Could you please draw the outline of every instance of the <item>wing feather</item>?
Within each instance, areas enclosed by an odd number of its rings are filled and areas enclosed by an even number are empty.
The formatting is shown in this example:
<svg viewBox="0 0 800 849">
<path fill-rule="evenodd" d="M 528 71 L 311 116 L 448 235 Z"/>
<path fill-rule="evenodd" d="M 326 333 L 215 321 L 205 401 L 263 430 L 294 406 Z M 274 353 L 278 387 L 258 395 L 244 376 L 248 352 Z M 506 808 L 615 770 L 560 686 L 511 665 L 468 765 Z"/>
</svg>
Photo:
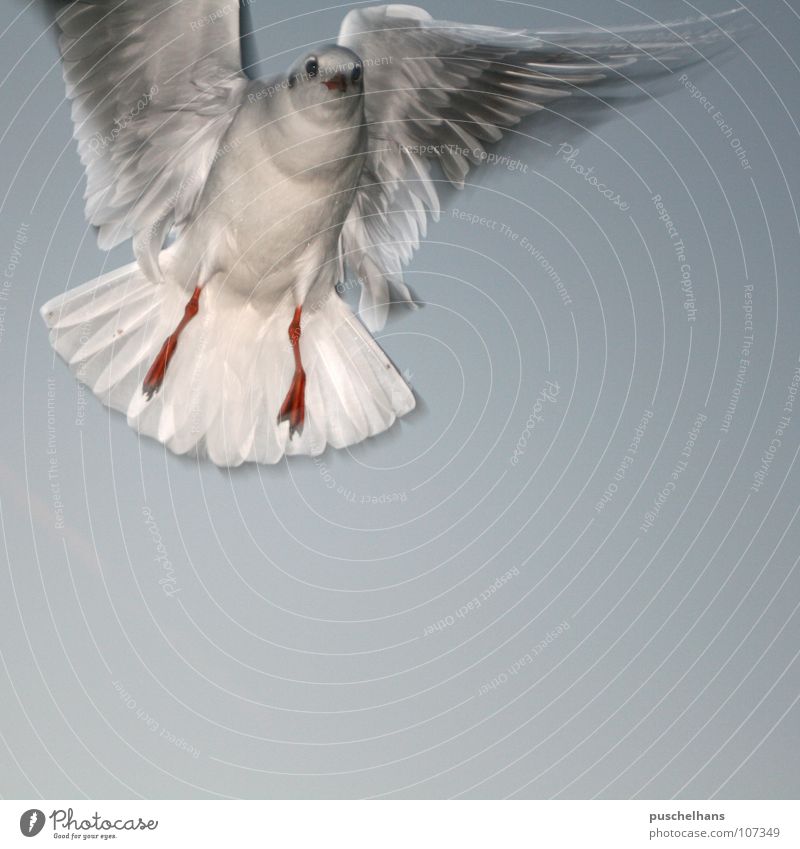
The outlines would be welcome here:
<svg viewBox="0 0 800 849">
<path fill-rule="evenodd" d="M 239 16 L 212 0 L 79 0 L 62 7 L 56 15 L 67 96 L 71 99 L 74 133 L 87 177 L 85 204 L 87 219 L 98 228 L 98 244 L 106 250 L 133 236 L 136 256 L 151 279 L 159 278 L 158 255 L 170 230 L 185 223 L 194 208 L 222 138 L 244 96 L 247 78 L 242 69 Z"/>
<path fill-rule="evenodd" d="M 699 20 L 629 27 L 612 32 L 601 29 L 533 33 L 436 21 L 425 11 L 415 6 L 387 5 L 351 10 L 344 19 L 338 41 L 360 56 L 364 64 L 365 108 L 369 131 L 369 149 L 358 193 L 341 235 L 344 267 L 361 279 L 363 316 L 372 330 L 383 326 L 392 292 L 404 300 L 410 297 L 402 279 L 402 266 L 407 263 L 424 232 L 427 209 L 439 214 L 431 165 L 438 162 L 447 180 L 461 188 L 471 167 L 486 159 L 486 148 L 526 117 L 582 88 L 609 78 L 663 70 L 701 57 L 697 48 L 727 43 L 741 9 Z"/>
</svg>

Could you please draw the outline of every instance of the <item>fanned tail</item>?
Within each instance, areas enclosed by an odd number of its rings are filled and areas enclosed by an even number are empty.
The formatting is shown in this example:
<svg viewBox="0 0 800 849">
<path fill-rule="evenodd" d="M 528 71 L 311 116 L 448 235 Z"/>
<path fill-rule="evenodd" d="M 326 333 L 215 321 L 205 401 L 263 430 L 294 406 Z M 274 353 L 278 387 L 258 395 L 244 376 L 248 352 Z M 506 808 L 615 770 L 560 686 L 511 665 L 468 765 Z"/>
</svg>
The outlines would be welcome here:
<svg viewBox="0 0 800 849">
<path fill-rule="evenodd" d="M 129 424 L 140 433 L 157 439 L 176 453 L 206 454 L 216 465 L 235 466 L 247 461 L 275 463 L 286 454 L 321 454 L 327 445 L 342 449 L 383 431 L 415 406 L 413 393 L 376 341 L 335 292 L 304 311 L 300 344 L 306 376 L 306 418 L 303 430 L 290 437 L 288 422 L 278 422 L 278 413 L 295 369 L 287 331 L 293 308 L 288 303 L 267 316 L 237 296 L 207 287 L 200 296 L 198 313 L 183 330 L 160 389 L 148 398 L 142 384 L 155 357 L 184 314 L 188 294 L 175 285 L 150 283 L 135 262 L 52 299 L 40 310 L 50 330 L 50 342 L 74 373 L 105 405 L 125 413 Z"/>
</svg>

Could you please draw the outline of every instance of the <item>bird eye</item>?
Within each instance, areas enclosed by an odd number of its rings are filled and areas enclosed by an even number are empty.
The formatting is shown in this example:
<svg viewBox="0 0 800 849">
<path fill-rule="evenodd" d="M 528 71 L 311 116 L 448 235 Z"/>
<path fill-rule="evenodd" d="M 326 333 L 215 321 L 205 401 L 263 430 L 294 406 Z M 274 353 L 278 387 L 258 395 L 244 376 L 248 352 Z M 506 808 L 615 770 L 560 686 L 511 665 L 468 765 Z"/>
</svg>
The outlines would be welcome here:
<svg viewBox="0 0 800 849">
<path fill-rule="evenodd" d="M 355 66 L 352 72 L 351 77 L 352 82 L 357 82 L 361 79 L 362 73 L 362 69 L 360 65 L 355 65 Z"/>
<path fill-rule="evenodd" d="M 305 70 L 307 74 L 311 77 L 315 77 L 319 71 L 317 59 L 312 57 L 307 62 L 305 66 Z"/>
</svg>

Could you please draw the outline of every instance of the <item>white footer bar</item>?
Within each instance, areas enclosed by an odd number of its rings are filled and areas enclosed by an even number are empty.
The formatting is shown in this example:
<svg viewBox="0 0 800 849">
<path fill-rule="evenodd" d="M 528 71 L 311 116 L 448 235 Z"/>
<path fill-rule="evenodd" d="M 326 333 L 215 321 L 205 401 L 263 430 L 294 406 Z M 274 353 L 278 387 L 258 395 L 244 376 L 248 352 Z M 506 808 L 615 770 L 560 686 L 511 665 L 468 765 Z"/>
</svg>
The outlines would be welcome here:
<svg viewBox="0 0 800 849">
<path fill-rule="evenodd" d="M 68 844 L 155 847 L 305 847 L 361 849 L 418 849 L 454 847 L 461 849 L 530 849 L 612 847 L 619 849 L 654 847 L 776 847 L 800 847 L 800 804 L 795 801 L 273 801 L 166 801 L 162 800 L 54 801 L 23 800 L 18 802 L 0 801 L 0 847 Z"/>
</svg>

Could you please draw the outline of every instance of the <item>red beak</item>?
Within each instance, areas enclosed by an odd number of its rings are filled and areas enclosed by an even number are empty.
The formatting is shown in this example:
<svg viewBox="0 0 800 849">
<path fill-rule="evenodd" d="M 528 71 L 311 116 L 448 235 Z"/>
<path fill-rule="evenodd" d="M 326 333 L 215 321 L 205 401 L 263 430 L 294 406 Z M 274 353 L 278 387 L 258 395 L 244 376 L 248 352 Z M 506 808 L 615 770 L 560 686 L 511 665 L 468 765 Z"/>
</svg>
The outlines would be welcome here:
<svg viewBox="0 0 800 849">
<path fill-rule="evenodd" d="M 344 74 L 338 74 L 329 80 L 323 81 L 323 84 L 330 90 L 338 90 L 344 92 L 347 90 L 347 81 Z"/>
</svg>

